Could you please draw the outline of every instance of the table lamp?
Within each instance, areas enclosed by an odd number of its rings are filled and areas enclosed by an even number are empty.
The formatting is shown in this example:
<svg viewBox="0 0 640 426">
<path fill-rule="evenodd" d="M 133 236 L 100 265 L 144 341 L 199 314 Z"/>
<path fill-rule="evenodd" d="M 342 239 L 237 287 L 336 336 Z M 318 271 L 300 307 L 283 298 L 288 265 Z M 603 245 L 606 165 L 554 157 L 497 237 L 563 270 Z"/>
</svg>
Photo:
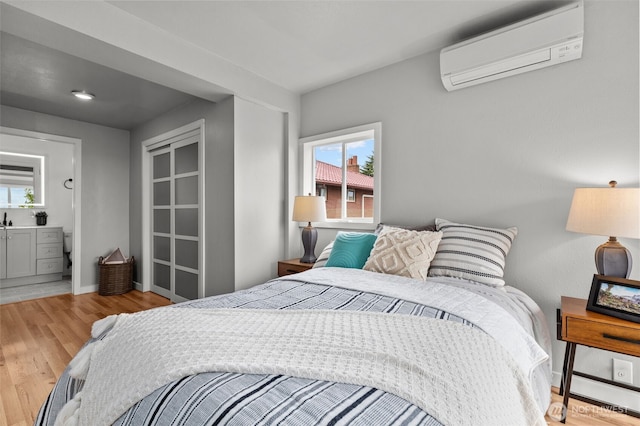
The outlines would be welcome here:
<svg viewBox="0 0 640 426">
<path fill-rule="evenodd" d="M 311 226 L 311 222 L 321 222 L 326 221 L 326 209 L 324 197 L 318 196 L 296 196 L 294 202 L 293 214 L 292 221 L 307 222 L 308 224 L 302 231 L 302 241 L 304 249 L 304 255 L 299 261 L 303 263 L 315 263 L 316 259 L 315 252 L 315 247 L 317 240 L 317 230 Z"/>
<path fill-rule="evenodd" d="M 609 236 L 609 240 L 597 248 L 595 254 L 596 269 L 600 275 L 628 278 L 632 268 L 632 258 L 630 252 L 617 241 L 616 237 L 640 238 L 640 188 L 616 188 L 617 181 L 609 182 L 610 188 L 579 188 L 575 190 L 566 227 L 568 231 L 597 235 Z"/>
</svg>

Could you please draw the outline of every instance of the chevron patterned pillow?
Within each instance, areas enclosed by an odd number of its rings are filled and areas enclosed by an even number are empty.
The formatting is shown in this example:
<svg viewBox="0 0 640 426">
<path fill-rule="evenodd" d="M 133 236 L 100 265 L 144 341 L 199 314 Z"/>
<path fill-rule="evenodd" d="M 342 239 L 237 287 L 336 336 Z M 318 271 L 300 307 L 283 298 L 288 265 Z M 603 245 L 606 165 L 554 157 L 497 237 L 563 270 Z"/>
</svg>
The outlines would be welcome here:
<svg viewBox="0 0 640 426">
<path fill-rule="evenodd" d="M 379 235 L 368 259 L 363 269 L 375 272 L 397 275 L 424 280 L 426 279 L 431 260 L 433 259 L 442 236 L 442 232 L 416 231 L 385 226 Z"/>
</svg>

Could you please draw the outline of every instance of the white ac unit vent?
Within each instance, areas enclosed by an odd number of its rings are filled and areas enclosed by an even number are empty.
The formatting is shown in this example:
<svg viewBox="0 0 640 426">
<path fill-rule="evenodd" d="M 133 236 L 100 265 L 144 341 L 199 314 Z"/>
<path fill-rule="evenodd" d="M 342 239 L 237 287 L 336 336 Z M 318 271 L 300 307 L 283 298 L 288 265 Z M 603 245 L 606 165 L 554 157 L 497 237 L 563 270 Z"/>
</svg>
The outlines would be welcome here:
<svg viewBox="0 0 640 426">
<path fill-rule="evenodd" d="M 442 49 L 440 55 L 441 79 L 446 89 L 450 91 L 522 73 L 581 58 L 582 54 L 584 23 L 584 3 L 580 1 L 482 35 Z"/>
</svg>

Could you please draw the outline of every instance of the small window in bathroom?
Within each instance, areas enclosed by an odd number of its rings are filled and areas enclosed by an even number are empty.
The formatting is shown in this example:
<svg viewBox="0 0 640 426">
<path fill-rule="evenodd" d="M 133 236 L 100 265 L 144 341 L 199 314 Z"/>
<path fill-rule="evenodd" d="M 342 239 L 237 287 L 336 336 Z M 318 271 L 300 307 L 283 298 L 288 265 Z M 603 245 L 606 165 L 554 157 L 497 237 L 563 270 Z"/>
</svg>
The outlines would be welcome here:
<svg viewBox="0 0 640 426">
<path fill-rule="evenodd" d="M 24 154 L 4 152 L 0 152 L 0 208 L 10 208 L 36 206 L 44 206 L 44 157 L 40 156 Z"/>
</svg>

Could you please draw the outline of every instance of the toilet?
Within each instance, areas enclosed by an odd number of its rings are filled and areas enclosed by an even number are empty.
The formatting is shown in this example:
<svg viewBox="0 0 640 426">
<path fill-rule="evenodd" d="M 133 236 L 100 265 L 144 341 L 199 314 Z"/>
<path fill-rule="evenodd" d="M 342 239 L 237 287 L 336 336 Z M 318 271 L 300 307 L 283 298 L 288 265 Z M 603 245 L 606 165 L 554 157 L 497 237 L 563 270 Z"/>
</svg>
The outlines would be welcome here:
<svg viewBox="0 0 640 426">
<path fill-rule="evenodd" d="M 67 263 L 66 268 L 70 268 L 72 264 L 72 260 L 71 256 L 73 243 L 73 236 L 72 232 L 64 232 L 63 239 L 63 251 L 66 257 L 67 261 Z"/>
</svg>

